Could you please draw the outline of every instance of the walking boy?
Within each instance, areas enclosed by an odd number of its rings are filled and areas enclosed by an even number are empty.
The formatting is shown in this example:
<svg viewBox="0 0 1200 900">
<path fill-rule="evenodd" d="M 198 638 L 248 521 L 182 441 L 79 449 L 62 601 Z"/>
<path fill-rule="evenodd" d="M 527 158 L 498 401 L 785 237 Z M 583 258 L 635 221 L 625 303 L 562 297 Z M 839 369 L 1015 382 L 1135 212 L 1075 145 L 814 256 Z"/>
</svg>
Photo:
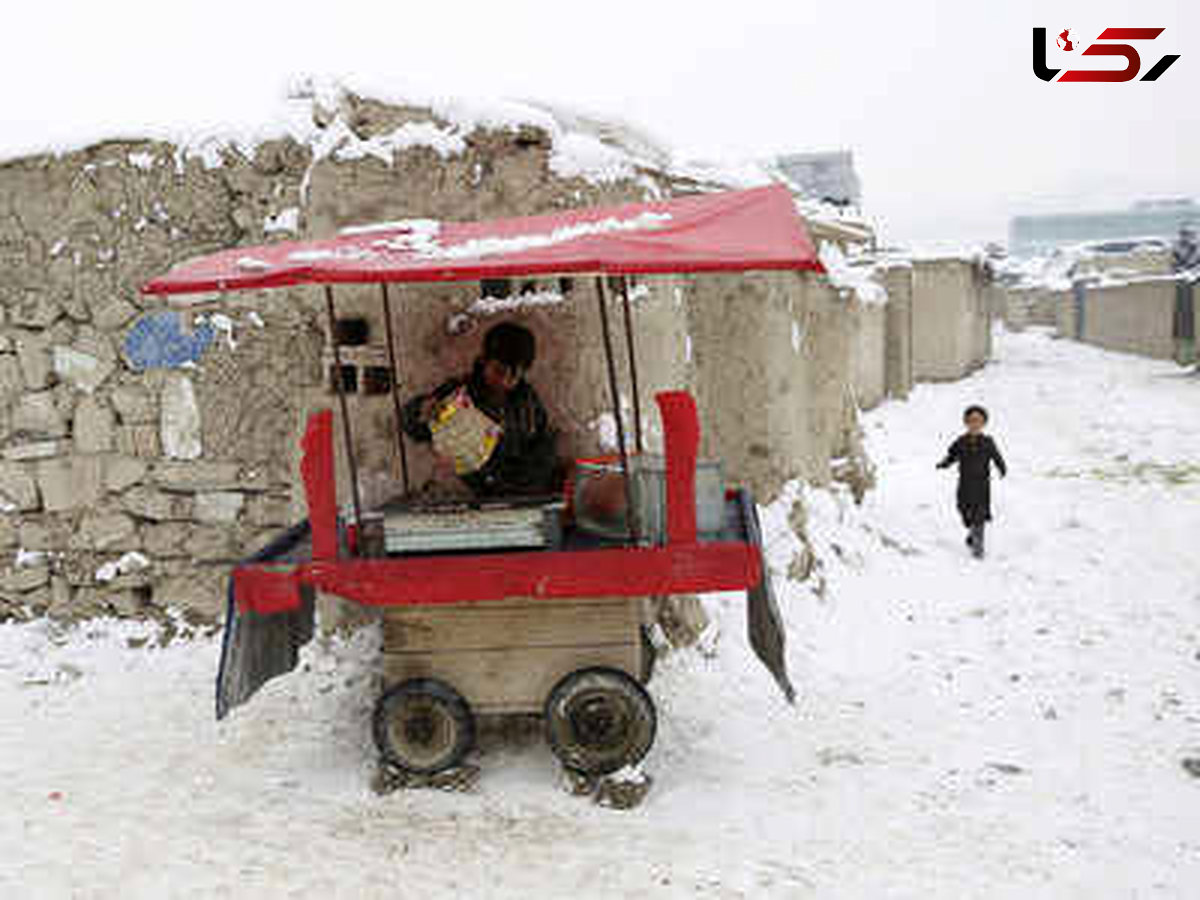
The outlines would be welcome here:
<svg viewBox="0 0 1200 900">
<path fill-rule="evenodd" d="M 1007 473 L 1007 467 L 993 439 L 982 432 L 988 421 L 988 413 L 982 406 L 972 405 L 965 410 L 963 418 L 967 431 L 953 442 L 943 460 L 936 465 L 939 470 L 957 463 L 959 467 L 959 480 L 957 492 L 957 506 L 968 533 L 967 542 L 975 557 L 982 558 L 984 554 L 984 531 L 986 522 L 991 521 L 990 496 L 990 464 L 994 461 L 1003 478 Z"/>
</svg>

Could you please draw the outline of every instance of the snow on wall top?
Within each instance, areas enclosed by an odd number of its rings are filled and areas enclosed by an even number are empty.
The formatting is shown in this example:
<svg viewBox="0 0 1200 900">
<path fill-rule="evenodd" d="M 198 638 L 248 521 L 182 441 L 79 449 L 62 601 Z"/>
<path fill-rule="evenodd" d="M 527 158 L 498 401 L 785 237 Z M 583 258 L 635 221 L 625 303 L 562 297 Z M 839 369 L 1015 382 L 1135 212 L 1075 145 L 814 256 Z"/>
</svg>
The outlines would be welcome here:
<svg viewBox="0 0 1200 900">
<path fill-rule="evenodd" d="M 394 152 L 418 146 L 430 147 L 445 158 L 465 151 L 465 136 L 478 128 L 505 130 L 532 126 L 546 131 L 552 144 L 550 166 L 557 175 L 605 182 L 636 177 L 639 168 L 660 168 L 661 160 L 649 140 L 636 138 L 632 126 L 601 126 L 597 120 L 563 114 L 561 119 L 548 109 L 511 100 L 450 97 L 365 84 L 302 79 L 292 86 L 274 119 L 261 125 L 190 130 L 145 128 L 119 139 L 132 141 L 159 141 L 175 144 L 180 168 L 190 159 L 200 159 L 210 170 L 222 165 L 222 152 L 232 147 L 250 156 L 261 142 L 288 137 L 312 149 L 316 160 L 331 158 L 346 160 L 374 157 L 391 164 Z M 362 140 L 351 129 L 344 113 L 346 96 L 351 93 L 394 105 L 428 109 L 438 122 L 408 122 L 389 133 Z M 19 136 L 0 144 L 0 160 L 44 154 L 62 156 L 114 138 L 113 134 L 82 133 L 72 141 L 39 145 Z M 318 110 L 329 116 L 321 126 L 315 121 Z M 131 165 L 138 165 L 137 153 L 130 156 Z"/>
<path fill-rule="evenodd" d="M 836 287 L 854 292 L 861 303 L 870 305 L 885 304 L 888 300 L 887 291 L 877 279 L 877 266 L 866 257 L 857 262 L 847 257 L 835 243 L 823 241 L 819 249 L 819 258 L 826 271 L 829 281 Z"/>
<path fill-rule="evenodd" d="M 1061 246 L 1046 254 L 1006 258 L 996 264 L 997 271 L 1012 287 L 1058 291 L 1070 290 L 1076 281 L 1085 281 L 1092 286 L 1112 286 L 1126 284 L 1134 281 L 1169 280 L 1173 277 L 1168 270 L 1169 246 L 1163 239 L 1151 237 L 1108 242 L 1087 242 Z"/>
<path fill-rule="evenodd" d="M 176 166 L 181 172 L 189 160 L 198 159 L 207 169 L 219 168 L 228 149 L 250 157 L 263 142 L 289 137 L 312 150 L 314 164 L 324 159 L 351 160 L 373 157 L 391 165 L 396 153 L 414 147 L 428 147 L 446 159 L 466 151 L 466 137 L 477 129 L 498 130 L 541 129 L 550 137 L 550 169 L 562 178 L 578 177 L 597 184 L 629 179 L 640 182 L 648 199 L 663 199 L 661 185 L 650 174 L 693 183 L 701 190 L 747 189 L 786 180 L 770 167 L 753 160 L 701 161 L 682 158 L 664 142 L 617 118 L 603 119 L 554 105 L 497 98 L 449 96 L 412 88 L 366 81 L 301 78 L 290 87 L 274 118 L 258 125 L 189 131 L 148 128 L 119 140 L 164 142 L 174 145 Z M 362 138 L 352 130 L 348 100 L 351 96 L 431 112 L 434 121 L 407 121 L 390 132 Z M 23 137 L 0 142 L 0 160 L 43 154 L 62 156 L 113 139 L 113 135 L 81 134 L 73 141 L 36 147 Z M 815 200 L 797 199 L 798 210 L 809 222 L 847 222 L 847 211 Z M 148 153 L 129 153 L 129 164 L 144 167 L 152 157 Z M 278 231 L 296 230 L 291 219 L 269 224 Z M 306 195 L 307 178 L 301 193 Z"/>
</svg>

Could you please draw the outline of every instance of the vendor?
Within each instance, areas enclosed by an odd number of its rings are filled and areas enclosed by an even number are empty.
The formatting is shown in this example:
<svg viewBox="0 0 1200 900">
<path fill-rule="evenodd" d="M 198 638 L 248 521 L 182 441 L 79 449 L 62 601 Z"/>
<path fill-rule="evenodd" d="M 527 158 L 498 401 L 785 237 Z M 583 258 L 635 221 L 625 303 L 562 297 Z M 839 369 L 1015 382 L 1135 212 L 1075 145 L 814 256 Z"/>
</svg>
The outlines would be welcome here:
<svg viewBox="0 0 1200 900">
<path fill-rule="evenodd" d="M 471 471 L 458 470 L 458 475 L 477 497 L 550 494 L 558 487 L 559 468 L 555 451 L 556 435 L 549 425 L 547 413 L 536 392 L 524 378 L 536 357 L 536 340 L 531 330 L 512 322 L 501 322 L 485 333 L 482 351 L 469 375 L 448 380 L 431 393 L 415 396 L 404 406 L 401 428 L 415 441 L 435 446 L 433 424 L 444 404 L 464 389 L 474 406 L 500 426 L 499 440 L 481 466 Z M 439 469 L 455 470 L 453 461 L 439 458 Z"/>
</svg>

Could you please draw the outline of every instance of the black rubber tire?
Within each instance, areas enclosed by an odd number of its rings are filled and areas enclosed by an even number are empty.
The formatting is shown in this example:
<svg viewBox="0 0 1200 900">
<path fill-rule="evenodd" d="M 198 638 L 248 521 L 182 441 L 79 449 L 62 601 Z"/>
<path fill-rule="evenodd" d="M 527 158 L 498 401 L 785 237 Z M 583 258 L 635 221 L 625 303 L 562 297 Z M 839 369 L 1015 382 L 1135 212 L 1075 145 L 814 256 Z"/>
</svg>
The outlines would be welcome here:
<svg viewBox="0 0 1200 900">
<path fill-rule="evenodd" d="M 589 775 L 605 775 L 641 761 L 652 746 L 656 735 L 657 719 L 653 702 L 643 687 L 625 672 L 604 666 L 575 671 L 563 678 L 550 693 L 543 710 L 548 744 L 565 768 Z"/>
<path fill-rule="evenodd" d="M 378 749 L 383 759 L 405 771 L 418 774 L 434 774 L 458 765 L 475 744 L 475 719 L 466 700 L 451 686 L 437 679 L 412 679 L 394 686 L 383 694 L 376 704 L 373 717 L 373 734 Z"/>
</svg>

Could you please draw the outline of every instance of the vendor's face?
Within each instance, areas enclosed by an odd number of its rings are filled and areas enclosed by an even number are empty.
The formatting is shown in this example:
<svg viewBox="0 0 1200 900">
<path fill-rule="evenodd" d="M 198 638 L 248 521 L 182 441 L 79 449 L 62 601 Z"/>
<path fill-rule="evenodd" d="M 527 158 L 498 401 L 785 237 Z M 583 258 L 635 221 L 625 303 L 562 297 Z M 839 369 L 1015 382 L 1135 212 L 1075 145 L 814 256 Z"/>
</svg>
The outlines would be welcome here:
<svg viewBox="0 0 1200 900">
<path fill-rule="evenodd" d="M 483 370 L 483 378 L 485 383 L 490 389 L 502 392 L 506 394 L 514 388 L 522 377 L 522 372 L 495 359 L 489 359 L 484 361 Z"/>
</svg>

